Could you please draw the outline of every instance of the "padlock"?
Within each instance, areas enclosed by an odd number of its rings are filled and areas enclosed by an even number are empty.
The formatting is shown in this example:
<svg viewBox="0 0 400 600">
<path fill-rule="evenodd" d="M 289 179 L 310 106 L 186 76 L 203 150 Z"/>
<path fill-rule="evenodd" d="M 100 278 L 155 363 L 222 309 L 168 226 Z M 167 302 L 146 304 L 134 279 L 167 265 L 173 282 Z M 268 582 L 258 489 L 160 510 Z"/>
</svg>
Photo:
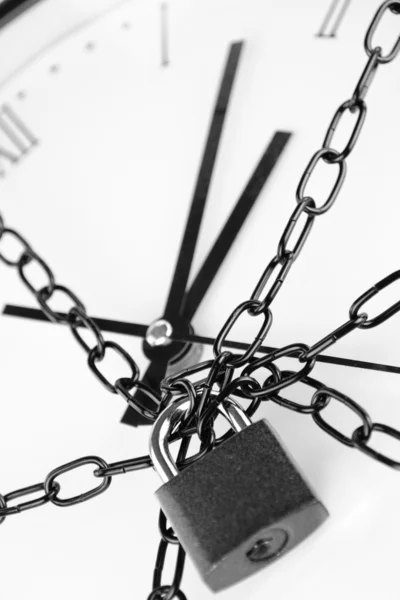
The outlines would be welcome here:
<svg viewBox="0 0 400 600">
<path fill-rule="evenodd" d="M 168 439 L 190 405 L 188 398 L 181 398 L 168 406 L 157 419 L 151 432 L 150 453 L 154 467 L 165 483 L 155 494 L 181 543 L 207 585 L 214 591 L 219 591 L 241 580 L 274 561 L 295 546 L 315 530 L 328 516 L 327 510 L 311 489 L 267 422 L 263 420 L 252 423 L 243 410 L 229 398 L 220 410 L 236 433 L 196 462 L 179 472 L 170 454 Z"/>
</svg>

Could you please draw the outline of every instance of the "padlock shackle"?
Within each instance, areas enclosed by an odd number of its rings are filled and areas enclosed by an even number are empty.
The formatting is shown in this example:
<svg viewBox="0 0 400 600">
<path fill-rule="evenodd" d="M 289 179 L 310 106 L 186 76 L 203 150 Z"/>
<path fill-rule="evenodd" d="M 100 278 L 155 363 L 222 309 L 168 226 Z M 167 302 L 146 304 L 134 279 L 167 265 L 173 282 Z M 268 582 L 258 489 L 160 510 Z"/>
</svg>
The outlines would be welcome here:
<svg viewBox="0 0 400 600">
<path fill-rule="evenodd" d="M 186 396 L 170 404 L 160 415 L 155 422 L 153 426 L 150 438 L 150 448 L 149 452 L 154 468 L 164 482 L 167 482 L 178 474 L 178 470 L 173 460 L 169 451 L 169 438 L 172 430 L 182 417 L 182 416 L 190 407 L 190 401 Z"/>
<path fill-rule="evenodd" d="M 178 470 L 169 450 L 169 438 L 174 428 L 190 408 L 191 403 L 187 396 L 185 396 L 177 399 L 163 410 L 155 422 L 151 431 L 149 449 L 154 468 L 165 484 L 178 474 Z M 219 412 L 227 419 L 233 430 L 237 433 L 242 431 L 251 424 L 251 420 L 240 405 L 230 398 L 227 398 L 218 408 Z"/>
<path fill-rule="evenodd" d="M 218 406 L 219 411 L 226 419 L 230 424 L 233 430 L 237 433 L 239 433 L 252 424 L 251 420 L 243 409 L 231 398 L 227 398 L 226 401 Z"/>
</svg>

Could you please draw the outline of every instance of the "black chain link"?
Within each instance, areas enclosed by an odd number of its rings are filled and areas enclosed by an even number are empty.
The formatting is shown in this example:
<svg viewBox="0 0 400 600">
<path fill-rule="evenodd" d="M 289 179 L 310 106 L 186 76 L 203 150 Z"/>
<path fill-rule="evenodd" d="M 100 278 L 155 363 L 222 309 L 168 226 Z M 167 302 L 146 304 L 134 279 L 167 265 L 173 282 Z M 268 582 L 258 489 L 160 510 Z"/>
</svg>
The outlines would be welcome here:
<svg viewBox="0 0 400 600">
<path fill-rule="evenodd" d="M 180 589 L 184 567 L 186 554 L 179 542 L 178 543 L 167 540 L 162 537 L 159 545 L 154 572 L 153 583 L 153 590 L 149 595 L 148 600 L 172 600 L 175 598 L 186 600 L 186 597 Z M 174 546 L 176 545 L 178 549 L 177 553 L 176 566 L 172 584 L 170 585 L 162 585 L 161 580 L 168 548 Z"/>
<path fill-rule="evenodd" d="M 18 514 L 24 511 L 36 508 L 54 500 L 55 497 L 60 489 L 59 485 L 55 483 L 49 490 L 45 490 L 45 486 L 44 483 L 38 483 L 12 492 L 0 497 L 1 508 L 0 511 L 0 524 L 4 521 L 7 516 Z M 33 500 L 23 502 L 11 507 L 7 505 L 9 502 L 18 498 L 28 496 L 42 491 L 46 492 L 40 497 Z"/>
<path fill-rule="evenodd" d="M 376 13 L 367 31 L 364 44 L 368 60 L 350 99 L 342 103 L 333 116 L 320 149 L 312 156 L 300 179 L 296 193 L 297 206 L 290 217 L 279 241 L 276 255 L 271 259 L 249 299 L 239 304 L 222 327 L 214 343 L 214 359 L 198 364 L 164 380 L 159 395 L 139 380 L 139 370 L 135 361 L 119 344 L 105 340 L 98 326 L 88 315 L 84 305 L 70 289 L 57 283 L 50 267 L 18 232 L 6 227 L 0 215 L 0 260 L 9 266 L 17 268 L 21 280 L 36 298 L 44 313 L 51 321 L 68 326 L 77 341 L 87 354 L 88 366 L 96 377 L 111 393 L 120 395 L 140 414 L 151 421 L 155 420 L 162 409 L 179 395 L 185 394 L 190 400 L 190 407 L 169 440 L 182 440 L 177 460 L 178 468 L 184 468 L 199 459 L 233 433 L 228 433 L 217 440 L 213 428 L 219 405 L 229 396 L 249 401 L 247 415 L 253 415 L 262 401 L 271 401 L 291 410 L 310 415 L 320 428 L 343 444 L 358 449 L 373 459 L 400 471 L 400 462 L 372 448 L 371 439 L 374 431 L 400 441 L 400 431 L 382 423 L 374 423 L 366 411 L 352 399 L 309 376 L 320 353 L 356 329 L 372 328 L 379 325 L 400 311 L 400 300 L 371 319 L 366 312 L 360 313 L 366 302 L 400 278 L 400 270 L 390 274 L 360 296 L 350 307 L 350 319 L 312 346 L 298 343 L 279 348 L 260 358 L 256 355 L 272 324 L 271 306 L 310 235 L 315 219 L 331 209 L 345 180 L 347 169 L 346 160 L 355 148 L 365 122 L 367 110 L 365 98 L 379 67 L 394 60 L 400 52 L 400 36 L 386 56 L 382 54 L 382 48 L 373 44 L 380 22 L 387 11 L 400 15 L 400 0 L 386 0 Z M 99 457 L 88 456 L 63 465 L 49 473 L 44 482 L 0 496 L 0 524 L 9 516 L 50 502 L 59 506 L 68 506 L 91 499 L 108 489 L 113 476 L 153 466 L 149 456 L 109 464 Z M 187 600 L 180 588 L 186 554 L 162 513 L 160 517 L 161 540 L 157 555 L 152 591 L 147 600 Z M 100 484 L 72 498 L 59 498 L 61 487 L 57 480 L 64 473 L 89 464 L 97 466 L 92 475 L 103 480 Z M 263 319 L 258 334 L 242 354 L 227 352 L 224 348 L 227 336 L 243 313 Z M 361 423 L 349 437 L 333 426 L 321 415 L 332 401 L 338 401 L 360 418 Z M 329 194 L 318 202 L 307 194 L 309 180 L 321 161 L 338 169 L 336 179 Z M 117 353 L 129 368 L 129 376 L 120 377 L 114 382 L 108 380 L 99 368 L 108 351 Z M 335 133 L 346 111 L 356 114 L 356 120 L 347 142 L 340 151 L 332 147 Z M 308 404 L 301 404 L 280 395 L 283 390 L 301 381 L 314 392 Z M 177 561 L 171 585 L 161 583 L 167 550 L 171 546 L 177 546 Z M 38 290 L 28 277 L 28 265 L 35 262 L 48 282 Z M 58 313 L 48 304 L 56 292 L 73 304 L 66 315 Z M 8 236 L 21 246 L 18 257 L 5 256 L 1 245 Z M 280 370 L 275 361 L 285 357 L 296 357 L 300 366 L 298 370 Z M 199 435 L 201 442 L 200 452 L 193 456 L 187 456 L 192 435 Z M 10 506 L 9 501 L 41 492 L 41 497 Z M 82 337 L 80 328 L 86 329 L 93 337 L 94 345 L 90 346 Z M 303 215 L 305 219 L 295 242 L 290 238 Z M 149 401 L 141 404 L 135 393 L 139 388 Z M 267 376 L 261 385 L 254 376 L 265 371 Z M 193 382 L 188 378 L 201 374 L 201 378 Z M 234 378 L 235 370 L 244 367 L 240 374 Z"/>
</svg>

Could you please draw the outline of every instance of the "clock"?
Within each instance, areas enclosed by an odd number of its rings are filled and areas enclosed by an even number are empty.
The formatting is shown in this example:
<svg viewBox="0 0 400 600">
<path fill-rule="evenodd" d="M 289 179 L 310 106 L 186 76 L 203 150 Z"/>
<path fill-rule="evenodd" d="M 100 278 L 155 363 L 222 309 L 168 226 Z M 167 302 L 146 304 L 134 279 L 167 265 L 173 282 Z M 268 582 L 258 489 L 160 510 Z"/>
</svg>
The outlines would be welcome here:
<svg viewBox="0 0 400 600">
<path fill-rule="evenodd" d="M 379 1 L 332 0 L 277 3 L 272 0 L 137 1 L 72 4 L 43 0 L 14 15 L 0 30 L 0 46 L 8 64 L 1 67 L 0 122 L 1 211 L 7 226 L 18 230 L 55 272 L 58 284 L 67 286 L 81 299 L 109 341 L 120 345 L 135 359 L 150 391 L 141 401 L 151 403 L 151 394 L 163 377 L 197 361 L 212 358 L 212 343 L 226 319 L 240 302 L 249 298 L 263 270 L 270 260 L 295 204 L 296 186 L 310 158 L 320 146 L 336 108 L 350 97 L 365 65 L 364 37 Z M 13 269 L 2 268 L 0 340 L 2 395 L 0 491 L 3 495 L 43 480 L 52 468 L 83 456 L 97 455 L 111 462 L 148 454 L 149 429 L 118 395 L 110 395 L 88 369 L 86 354 L 66 328 L 49 322 Z M 397 142 L 399 85 L 397 61 L 380 69 L 368 95 L 368 114 L 357 147 L 348 160 L 348 175 L 333 210 L 319 220 L 274 305 L 273 324 L 265 343 L 274 347 L 303 342 L 312 345 L 346 320 L 349 307 L 362 293 L 398 267 L 398 195 Z M 327 436 L 309 417 L 266 402 L 254 418 L 266 417 L 276 429 L 332 516 L 316 533 L 284 559 L 223 594 L 227 599 L 308 597 L 396 598 L 396 541 L 400 531 L 398 512 L 400 485 L 395 472 Z M 1 528 L 2 588 L 7 599 L 90 597 L 148 598 L 158 543 L 158 506 L 153 494 L 161 482 L 150 469 L 114 477 L 108 493 L 65 510 L 51 504 L 6 519 Z M 358 329 L 325 352 L 312 375 L 356 400 L 378 421 L 400 428 L 398 315 L 375 330 Z M 72 497 L 91 487 L 93 464 L 62 476 L 62 494 Z M 110 381 L 130 375 L 124 356 L 109 351 L 102 363 L 91 366 Z M 388 11 L 374 37 L 387 53 L 398 37 L 399 17 Z M 335 174 L 321 161 L 306 191 L 318 200 L 331 189 Z M 361 423 L 339 402 L 326 409 L 331 423 L 348 435 Z M 190 600 L 212 598 L 188 561 L 181 587 Z M 244 316 L 233 328 L 228 339 L 247 346 L 260 324 Z M 377 314 L 396 299 L 396 285 L 368 304 L 368 313 Z M 35 288 L 48 284 L 48 274 L 39 263 L 26 268 L 26 276 Z M 355 118 L 347 113 L 334 136 L 338 147 L 347 140 Z M 377 435 L 376 447 L 398 459 L 399 445 Z M 299 382 L 290 388 L 290 399 L 309 403 L 309 390 Z M 0 249 L 7 257 L 18 251 L 18 240 L 8 235 Z M 68 312 L 68 298 L 61 292 L 51 305 L 52 310 Z M 295 359 L 286 357 L 281 364 L 290 370 Z"/>
</svg>

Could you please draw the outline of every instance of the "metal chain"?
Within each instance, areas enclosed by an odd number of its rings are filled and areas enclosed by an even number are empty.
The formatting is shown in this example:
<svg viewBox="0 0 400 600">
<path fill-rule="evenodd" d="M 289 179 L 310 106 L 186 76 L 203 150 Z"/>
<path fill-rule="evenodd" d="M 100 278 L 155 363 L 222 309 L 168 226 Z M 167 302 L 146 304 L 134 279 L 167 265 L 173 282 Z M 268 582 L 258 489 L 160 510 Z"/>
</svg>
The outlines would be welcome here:
<svg viewBox="0 0 400 600">
<path fill-rule="evenodd" d="M 249 299 L 238 305 L 227 319 L 216 338 L 213 349 L 215 358 L 209 373 L 217 369 L 220 378 L 229 375 L 228 380 L 219 389 L 217 393 L 212 394 L 213 380 L 209 378 L 204 386 L 197 414 L 197 432 L 201 438 L 205 425 L 211 421 L 219 404 L 230 394 L 254 401 L 273 401 L 287 408 L 306 414 L 311 414 L 318 426 L 341 442 L 359 449 L 372 458 L 396 469 L 400 469 L 400 463 L 372 449 L 367 445 L 374 430 L 400 440 L 400 431 L 379 423 L 374 423 L 364 409 L 348 397 L 309 377 L 319 354 L 356 329 L 372 328 L 382 323 L 400 311 L 400 300 L 373 318 L 361 311 L 366 302 L 400 278 L 400 271 L 396 271 L 380 281 L 358 298 L 350 308 L 349 320 L 312 346 L 301 343 L 292 344 L 275 350 L 259 358 L 255 356 L 266 337 L 272 323 L 271 306 L 303 248 L 314 224 L 315 218 L 324 214 L 332 208 L 346 176 L 346 159 L 354 149 L 365 121 L 367 109 L 365 98 L 379 66 L 390 62 L 396 58 L 400 50 L 400 37 L 388 54 L 382 55 L 382 47 L 373 45 L 372 40 L 385 13 L 389 10 L 395 14 L 400 14 L 400 1 L 389 0 L 384 2 L 375 15 L 367 31 L 364 44 L 368 59 L 365 67 L 350 99 L 342 103 L 335 113 L 328 128 L 321 147 L 311 158 L 299 182 L 296 193 L 297 205 L 289 219 L 278 244 L 277 253 L 268 264 Z M 246 313 L 252 317 L 261 317 L 262 321 L 258 333 L 242 354 L 224 351 L 224 344 L 231 330 L 240 317 Z M 341 402 L 361 418 L 362 425 L 355 430 L 350 438 L 345 436 L 326 422 L 320 414 L 333 399 Z M 329 194 L 317 204 L 307 193 L 308 183 L 315 169 L 321 161 L 337 169 L 336 179 Z M 300 381 L 316 389 L 309 405 L 302 405 L 278 394 L 282 390 Z M 333 147 L 334 135 L 346 110 L 356 114 L 356 121 L 347 142 L 340 151 Z M 298 358 L 299 366 L 297 371 L 280 370 L 275 362 L 284 357 Z M 165 390 L 195 374 L 196 370 L 189 369 L 164 381 L 163 386 Z M 262 375 L 263 369 L 267 369 L 267 377 L 261 385 L 255 377 L 256 373 Z M 181 427 L 180 436 L 195 434 L 193 428 Z M 232 370 L 244 367 L 234 380 Z M 291 240 L 296 227 L 299 231 L 296 242 Z M 302 225 L 298 225 L 302 215 L 305 219 Z"/>
<path fill-rule="evenodd" d="M 43 482 L 20 489 L 0 496 L 0 525 L 9 516 L 44 505 L 49 502 L 55 505 L 64 507 L 74 505 L 86 501 L 95 497 L 107 490 L 111 483 L 112 477 L 116 475 L 144 469 L 152 467 L 152 462 L 149 455 L 108 464 L 104 459 L 96 456 L 86 456 L 60 466 L 50 472 Z M 97 479 L 102 479 L 101 483 L 90 490 L 69 498 L 60 498 L 59 494 L 61 487 L 57 479 L 61 475 L 86 465 L 94 465 L 98 467 L 92 472 Z M 9 502 L 21 497 L 25 497 L 40 492 L 45 492 L 40 497 L 10 506 Z"/>
<path fill-rule="evenodd" d="M 154 421 L 158 413 L 159 398 L 151 389 L 139 380 L 139 369 L 135 361 L 121 345 L 111 341 L 105 341 L 101 332 L 94 320 L 88 316 L 83 302 L 66 286 L 57 284 L 53 272 L 44 259 L 39 256 L 21 234 L 14 230 L 4 226 L 4 219 L 0 216 L 0 242 L 9 237 L 14 238 L 20 245 L 20 253 L 18 258 L 8 257 L 0 251 L 0 258 L 6 265 L 16 268 L 22 281 L 36 299 L 47 318 L 54 323 L 68 325 L 74 337 L 86 353 L 89 368 L 106 389 L 114 394 L 118 394 L 135 410 L 145 418 Z M 122 361 L 128 368 L 130 373 L 128 377 L 121 377 L 114 382 L 109 381 L 103 374 L 99 367 L 101 362 L 105 359 L 107 351 L 115 353 L 121 357 Z M 29 279 L 27 272 L 27 266 L 36 263 L 47 279 L 47 285 L 37 289 Z M 57 294 L 65 297 L 72 305 L 66 315 L 56 312 L 50 305 L 50 300 Z M 149 405 L 144 406 L 130 391 L 134 389 L 143 392 L 149 401 Z M 93 345 L 89 345 L 83 338 L 80 331 L 83 327 L 93 336 Z"/>
<path fill-rule="evenodd" d="M 371 444 L 372 433 L 378 432 L 400 441 L 400 431 L 382 423 L 374 423 L 364 408 L 347 396 L 310 377 L 318 355 L 354 330 L 376 327 L 400 311 L 400 300 L 373 318 L 360 311 L 366 302 L 400 278 L 400 270 L 390 274 L 361 295 L 351 306 L 349 320 L 312 346 L 295 342 L 259 358 L 255 356 L 268 333 L 273 319 L 271 306 L 310 235 L 315 219 L 331 209 L 344 182 L 347 167 L 346 160 L 354 149 L 364 125 L 367 109 L 365 97 L 379 67 L 394 60 L 400 51 L 400 36 L 390 52 L 384 55 L 381 47 L 372 44 L 381 20 L 388 10 L 400 15 L 400 0 L 386 0 L 376 13 L 367 31 L 364 44 L 368 60 L 350 99 L 342 103 L 335 113 L 325 135 L 321 148 L 312 156 L 299 182 L 296 193 L 297 204 L 278 243 L 277 251 L 262 274 L 249 299 L 241 303 L 227 319 L 216 338 L 213 349 L 214 359 L 191 367 L 162 381 L 160 396 L 140 381 L 138 365 L 123 347 L 114 342 L 105 341 L 97 325 L 88 315 L 84 305 L 68 287 L 57 284 L 52 270 L 17 231 L 6 227 L 0 214 L 0 245 L 7 236 L 20 245 L 20 254 L 15 258 L 6 256 L 0 249 L 0 261 L 18 270 L 21 280 L 36 298 L 44 313 L 51 321 L 68 326 L 77 341 L 86 353 L 89 368 L 109 392 L 122 396 L 135 411 L 153 422 L 161 410 L 179 395 L 186 394 L 191 401 L 189 410 L 170 439 L 182 441 L 177 463 L 180 469 L 193 463 L 230 436 L 232 431 L 217 440 L 213 428 L 219 404 L 231 395 L 250 402 L 245 412 L 253 416 L 262 401 L 272 401 L 291 410 L 310 415 L 319 427 L 343 444 L 357 449 L 388 466 L 400 470 L 400 463 L 374 449 Z M 149 456 L 108 464 L 98 456 L 89 456 L 74 461 L 53 470 L 42 483 L 24 488 L 0 497 L 0 524 L 9 516 L 50 502 L 59 506 L 68 506 L 88 500 L 104 492 L 110 486 L 112 476 L 152 466 Z M 187 600 L 180 588 L 184 566 L 185 554 L 172 529 L 167 527 L 165 517 L 160 515 L 161 540 L 158 551 L 152 590 L 148 600 Z M 77 496 L 60 499 L 60 485 L 57 480 L 63 473 L 89 464 L 95 465 L 94 476 L 103 480 L 99 485 Z M 259 331 L 242 355 L 226 351 L 224 345 L 231 330 L 240 317 L 245 313 L 261 320 Z M 360 418 L 361 424 L 349 437 L 330 424 L 321 415 L 331 401 L 340 402 Z M 307 192 L 309 181 L 321 161 L 338 171 L 329 195 L 317 203 Z M 108 352 L 119 354 L 129 373 L 113 382 L 105 377 L 99 367 Z M 341 150 L 335 150 L 333 142 L 336 130 L 346 111 L 356 114 L 356 121 L 347 142 Z M 303 405 L 277 393 L 300 381 L 314 390 L 309 405 Z M 167 550 L 170 545 L 179 546 L 172 585 L 162 585 L 161 580 Z M 28 277 L 27 266 L 35 262 L 46 278 L 47 284 L 38 290 Z M 56 294 L 65 296 L 72 305 L 67 314 L 56 312 L 48 303 Z M 296 357 L 300 365 L 298 371 L 280 370 L 275 362 L 284 357 Z M 186 457 L 192 435 L 198 435 L 202 443 L 197 455 Z M 10 501 L 42 491 L 41 497 L 9 506 Z M 92 346 L 85 341 L 79 331 L 83 327 L 94 337 Z M 147 396 L 148 403 L 140 403 L 134 392 L 139 389 Z M 254 375 L 262 373 L 265 368 L 268 373 L 261 385 Z M 199 375 L 203 377 L 194 382 L 188 378 Z M 293 232 L 299 230 L 297 240 L 293 242 Z M 235 371 L 240 368 L 242 372 L 234 379 Z M 306 219 L 302 225 L 298 225 L 302 216 Z"/>
</svg>

